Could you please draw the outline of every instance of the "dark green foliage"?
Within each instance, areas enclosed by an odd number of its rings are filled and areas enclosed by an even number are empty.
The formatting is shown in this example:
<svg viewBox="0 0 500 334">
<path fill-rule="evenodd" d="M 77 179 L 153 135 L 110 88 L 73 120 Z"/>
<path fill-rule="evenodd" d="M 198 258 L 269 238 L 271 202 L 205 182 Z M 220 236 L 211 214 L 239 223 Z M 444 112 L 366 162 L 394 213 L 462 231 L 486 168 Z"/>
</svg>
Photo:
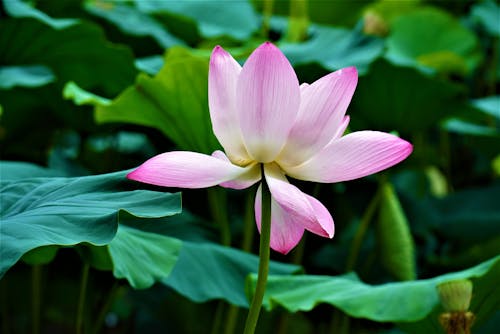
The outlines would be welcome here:
<svg viewBox="0 0 500 334">
<path fill-rule="evenodd" d="M 290 60 L 301 80 L 313 81 L 330 72 L 346 66 L 356 66 L 361 76 L 349 110 L 351 131 L 365 129 L 396 132 L 415 146 L 409 160 L 381 174 L 332 186 L 301 183 L 300 187 L 324 203 L 335 218 L 336 234 L 332 241 L 308 233 L 298 248 L 285 257 L 273 252 L 264 312 L 257 329 L 258 333 L 443 333 L 438 320 L 443 311 L 435 286 L 453 279 L 468 279 L 474 284 L 470 309 L 476 317 L 473 334 L 493 333 L 500 322 L 498 286 L 500 242 L 500 95 L 499 6 L 493 1 L 454 2 L 428 1 L 308 1 L 308 13 L 300 13 L 301 25 L 290 26 L 288 17 L 298 3 L 290 0 L 275 1 L 267 29 L 266 1 L 53 1 L 6 0 L 0 4 L 0 180 L 0 320 L 2 333 L 74 332 L 83 273 L 88 272 L 81 333 L 222 333 L 234 311 L 223 303 L 247 308 L 257 269 L 257 235 L 253 220 L 253 197 L 246 191 L 220 191 L 217 198 L 228 211 L 212 216 L 206 190 L 182 190 L 182 204 L 179 189 L 162 189 L 126 180 L 126 171 L 154 155 L 169 150 L 190 150 L 209 154 L 220 147 L 212 131 L 207 96 L 208 60 L 212 48 L 219 43 L 242 63 L 255 47 L 267 39 L 276 43 Z M 220 238 L 221 219 L 230 221 L 230 238 Z M 236 332 L 242 331 L 244 311 L 234 316 Z M 255 239 L 244 240 L 250 226 Z"/>
</svg>

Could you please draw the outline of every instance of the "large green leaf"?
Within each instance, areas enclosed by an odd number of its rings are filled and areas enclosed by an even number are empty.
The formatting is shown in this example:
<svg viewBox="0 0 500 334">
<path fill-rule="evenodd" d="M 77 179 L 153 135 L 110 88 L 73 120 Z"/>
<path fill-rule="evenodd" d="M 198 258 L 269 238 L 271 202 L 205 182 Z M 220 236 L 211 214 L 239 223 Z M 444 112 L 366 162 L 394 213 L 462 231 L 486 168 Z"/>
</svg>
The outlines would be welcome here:
<svg viewBox="0 0 500 334">
<path fill-rule="evenodd" d="M 172 217 L 143 220 L 126 213 L 120 215 L 120 228 L 125 225 L 127 233 L 133 231 L 141 231 L 146 239 L 150 239 L 153 234 L 163 240 L 164 249 L 156 251 L 162 254 L 170 252 L 176 254 L 180 247 L 179 257 L 170 275 L 163 278 L 162 283 L 189 299 L 196 302 L 203 302 L 216 299 L 223 299 L 232 304 L 247 307 L 248 302 L 244 292 L 245 279 L 249 273 L 256 273 L 258 268 L 258 256 L 214 243 L 218 238 L 215 227 L 186 212 Z M 276 274 L 291 274 L 300 271 L 300 266 L 271 262 L 270 272 Z M 130 265 L 139 263 L 133 257 L 128 257 L 125 261 L 130 261 Z M 147 266 L 154 264 L 148 261 L 140 262 Z M 113 245 L 114 239 L 109 248 Z"/>
<path fill-rule="evenodd" d="M 366 32 L 373 33 L 384 36 L 388 33 L 390 22 L 402 15 L 409 13 L 416 9 L 420 4 L 422 0 L 408 0 L 402 1 L 380 0 L 374 2 L 366 7 L 364 13 L 364 26 Z"/>
<path fill-rule="evenodd" d="M 474 4 L 471 12 L 471 16 L 482 24 L 489 33 L 494 36 L 500 37 L 500 26 L 499 22 L 500 14 L 500 6 L 492 0 L 487 0 L 479 3 Z"/>
<path fill-rule="evenodd" d="M 13 161 L 0 161 L 0 172 L 1 180 L 5 181 L 6 180 L 12 181 L 32 178 L 39 177 L 43 177 L 66 176 L 61 174 L 62 172 L 46 168 L 36 165 L 30 163 Z"/>
<path fill-rule="evenodd" d="M 360 73 L 364 73 L 368 70 L 368 66 L 383 52 L 383 41 L 377 38 L 364 35 L 358 28 L 353 30 L 316 25 L 310 28 L 311 38 L 303 43 L 290 43 L 284 42 L 279 44 L 280 49 L 282 50 L 293 65 L 300 65 L 304 64 L 317 63 L 329 70 L 335 70 L 349 66 L 356 66 Z"/>
<path fill-rule="evenodd" d="M 415 224 L 429 224 L 439 231 L 439 234 L 445 236 L 447 240 L 455 240 L 463 245 L 480 242 L 500 234 L 500 207 L 498 204 L 498 198 L 500 198 L 500 183 L 497 182 L 492 185 L 465 190 L 457 191 L 444 198 L 438 199 L 428 199 L 424 201 L 427 210 L 416 217 Z M 500 252 L 500 244 L 498 248 Z"/>
<path fill-rule="evenodd" d="M 128 88 L 109 105 L 97 105 L 95 116 L 98 123 L 116 122 L 124 122 L 153 127 L 160 130 L 182 149 L 210 153 L 219 147 L 216 139 L 212 131 L 208 107 L 207 87 L 208 69 L 208 60 L 194 56 L 184 49 L 180 48 L 172 48 L 167 52 L 164 68 L 153 78 L 141 73 L 137 78 L 135 85 Z"/>
<path fill-rule="evenodd" d="M 248 307 L 248 301 L 245 295 L 245 280 L 248 274 L 257 272 L 259 260 L 257 256 L 238 250 L 210 243 L 188 242 L 183 242 L 183 244 L 178 261 L 170 276 L 161 282 L 172 288 L 182 295 L 196 302 L 202 302 L 215 299 L 223 299 L 234 305 Z M 283 275 L 295 273 L 301 270 L 299 266 L 274 262 L 270 262 L 270 274 Z"/>
<path fill-rule="evenodd" d="M 387 57 L 396 64 L 433 68 L 439 72 L 462 74 L 470 73 L 478 64 L 481 58 L 478 40 L 472 32 L 461 26 L 455 18 L 446 12 L 433 8 L 422 8 L 400 16 L 393 21 L 391 27 L 391 32 L 387 40 Z"/>
<path fill-rule="evenodd" d="M 126 279 L 134 289 L 143 289 L 151 287 L 154 283 L 168 277 L 178 259 L 180 249 L 183 247 L 183 240 L 186 236 L 197 238 L 206 242 L 207 231 L 199 225 L 198 219 L 186 212 L 178 215 L 171 216 L 178 212 L 175 201 L 169 200 L 161 205 L 167 210 L 171 209 L 168 216 L 144 219 L 122 211 L 119 215 L 119 224 L 117 233 L 110 243 L 102 247 L 93 246 L 88 244 L 77 249 L 84 259 L 97 269 L 113 271 L 114 277 Z M 178 199 L 172 196 L 173 200 Z"/>
<path fill-rule="evenodd" d="M 471 265 L 489 258 L 500 253 L 500 245 L 497 240 L 500 233 L 500 208 L 497 203 L 500 196 L 500 184 L 496 182 L 490 185 L 463 190 L 458 190 L 442 198 L 429 197 L 422 199 L 415 197 L 405 201 L 405 211 L 414 228 L 414 232 L 419 235 L 420 239 L 426 239 L 428 243 L 427 247 L 419 247 L 428 261 L 442 270 L 446 268 L 457 268 Z M 407 186 L 401 184 L 399 188 L 402 192 Z"/>
<path fill-rule="evenodd" d="M 159 13 L 166 12 L 187 17 L 197 23 L 199 29 L 202 35 L 207 37 L 228 36 L 241 40 L 249 38 L 259 27 L 259 23 L 258 18 L 250 3 L 246 0 L 231 2 L 227 2 L 222 5 L 219 2 L 207 0 L 199 1 L 166 1 L 144 0 L 135 0 L 135 5 L 142 11 L 146 13 Z"/>
<path fill-rule="evenodd" d="M 49 246 L 44 246 L 36 248 L 26 253 L 22 256 L 22 261 L 32 265 L 41 264 L 46 264 L 51 262 L 55 257 L 60 246 L 54 245 L 47 245 Z"/>
<path fill-rule="evenodd" d="M 55 19 L 49 16 L 43 12 L 32 7 L 27 3 L 21 0 L 9 0 L 4 2 L 5 9 L 8 14 L 13 17 L 22 18 L 33 18 L 57 30 L 67 28 L 79 22 L 75 19 Z"/>
<path fill-rule="evenodd" d="M 376 0 L 367 0 L 363 1 L 306 1 L 307 11 L 307 15 L 310 21 L 320 24 L 347 27 L 353 27 L 359 20 L 364 8 Z M 292 5 L 290 0 L 273 0 L 273 15 L 278 15 L 286 17 L 290 14 L 290 10 Z M 254 4 L 259 11 L 262 11 L 264 2 L 260 0 L 253 0 Z"/>
<path fill-rule="evenodd" d="M 120 225 L 114 239 L 109 243 L 108 247 L 113 265 L 113 273 L 116 278 L 126 278 L 133 288 L 140 289 L 149 287 L 157 281 L 169 276 L 177 260 L 182 243 L 180 240 L 155 233 L 147 232 L 132 228 L 126 225 Z"/>
<path fill-rule="evenodd" d="M 29 87 L 37 87 L 42 86 L 54 81 L 55 77 L 50 69 L 44 66 L 38 65 L 30 65 L 26 66 L 8 66 L 0 67 L 0 89 L 9 89 L 16 86 Z"/>
<path fill-rule="evenodd" d="M 96 127 L 92 113 L 82 108 L 75 108 L 73 104 L 61 99 L 61 89 L 55 82 L 47 85 L 34 88 L 17 87 L 7 90 L 0 90 L 0 100 L 4 108 L 4 112 L 0 120 L 1 133 L 0 144 L 3 158 L 11 160 L 22 160 L 47 164 L 47 156 L 62 133 L 61 128 L 70 128 L 87 133 Z M 68 176 L 62 174 L 58 176 Z"/>
<path fill-rule="evenodd" d="M 38 247 L 48 245 L 73 245 L 84 242 L 99 245 L 106 245 L 115 237 L 120 212 L 125 211 L 136 216 L 147 217 L 158 217 L 180 212 L 180 195 L 133 189 L 125 178 L 126 172 L 116 173 L 85 177 L 65 178 L 60 177 L 19 179 L 18 175 L 11 177 L 2 173 L 1 188 L 2 197 L 1 204 L 1 222 L 0 275 L 2 275 L 27 252 Z"/>
<path fill-rule="evenodd" d="M 162 56 L 158 55 L 154 55 L 156 56 L 151 56 L 142 58 L 138 58 L 135 60 L 135 64 L 137 68 L 141 71 L 151 75 L 155 75 L 160 71 L 164 64 L 164 60 Z"/>
<path fill-rule="evenodd" d="M 350 113 L 352 117 L 351 125 L 357 129 L 373 129 L 391 131 L 395 130 L 407 134 L 425 130 L 431 127 L 436 126 L 439 120 L 464 108 L 468 107 L 468 103 L 463 96 L 462 87 L 437 78 L 430 78 L 411 68 L 397 67 L 383 60 L 379 60 L 372 65 L 369 73 L 360 80 L 355 96 L 351 105 Z"/>
<path fill-rule="evenodd" d="M 500 138 L 500 129 L 489 126 L 458 118 L 451 118 L 442 123 L 442 127 L 448 131 L 465 135 L 480 136 L 491 137 L 496 138 Z"/>
<path fill-rule="evenodd" d="M 474 285 L 474 295 L 471 307 L 479 320 L 484 320 L 500 303 L 499 291 L 495 280 L 500 274 L 500 255 L 472 268 L 463 271 L 447 274 L 430 279 L 377 285 L 369 285 L 362 282 L 353 274 L 335 277 L 306 275 L 298 276 L 270 276 L 268 282 L 264 299 L 264 304 L 268 310 L 280 305 L 291 312 L 304 311 L 311 311 L 317 304 L 326 303 L 335 306 L 352 317 L 368 319 L 381 322 L 411 322 L 424 319 L 440 304 L 436 288 L 439 283 L 456 279 L 470 279 Z M 254 274 L 246 287 L 251 291 L 255 288 L 256 278 Z"/>
<path fill-rule="evenodd" d="M 131 51 L 123 46 L 113 45 L 104 38 L 103 31 L 97 26 L 91 23 L 83 23 L 74 24 L 63 29 L 57 30 L 35 19 L 29 18 L 14 19 L 10 18 L 0 20 L 0 50 L 0 63 L 11 65 L 29 65 L 38 64 L 48 66 L 60 82 L 74 81 L 82 87 L 99 89 L 108 95 L 116 94 L 132 82 L 136 72 Z"/>
<path fill-rule="evenodd" d="M 500 96 L 490 96 L 484 98 L 472 100 L 470 104 L 471 106 L 467 112 L 464 112 L 443 122 L 442 127 L 448 131 L 465 135 L 483 137 L 491 141 L 491 145 L 496 145 L 500 144 Z"/>
<path fill-rule="evenodd" d="M 498 325 L 500 305 L 500 291 L 498 288 L 498 278 L 500 274 L 500 260 L 498 255 L 494 258 L 484 262 L 470 269 L 455 273 L 447 274 L 431 279 L 437 285 L 443 282 L 465 279 L 469 279 L 473 284 L 472 297 L 470 306 L 468 310 L 473 313 L 475 317 L 472 329 L 472 333 L 481 333 L 486 334 L 493 333 L 490 323 Z M 436 305 L 432 311 L 425 316 L 427 317 L 415 322 L 399 322 L 397 325 L 406 332 L 411 334 L 430 333 L 442 333 L 442 328 L 439 319 L 440 315 L 445 311 L 443 305 Z M 488 272 L 480 273 L 484 269 L 488 270 Z M 485 268 L 489 265 L 489 269 Z"/>
<path fill-rule="evenodd" d="M 498 121 L 500 121 L 500 95 L 495 95 L 497 96 L 491 96 L 483 98 L 473 100 L 472 103 L 477 109 L 486 114 L 492 116 Z"/>
<path fill-rule="evenodd" d="M 91 105 L 95 106 L 100 105 L 107 105 L 111 104 L 111 100 L 105 98 L 89 92 L 84 90 L 71 80 L 64 87 L 63 92 L 63 96 L 65 99 L 69 99 L 73 101 L 77 105 Z"/>
<path fill-rule="evenodd" d="M 122 31 L 127 34 L 137 36 L 151 36 L 161 47 L 166 48 L 176 45 L 183 45 L 184 42 L 171 34 L 167 30 L 159 21 L 134 7 L 123 3 L 103 3 L 99 1 L 85 3 L 85 9 L 91 14 L 104 19 L 115 25 Z"/>
</svg>

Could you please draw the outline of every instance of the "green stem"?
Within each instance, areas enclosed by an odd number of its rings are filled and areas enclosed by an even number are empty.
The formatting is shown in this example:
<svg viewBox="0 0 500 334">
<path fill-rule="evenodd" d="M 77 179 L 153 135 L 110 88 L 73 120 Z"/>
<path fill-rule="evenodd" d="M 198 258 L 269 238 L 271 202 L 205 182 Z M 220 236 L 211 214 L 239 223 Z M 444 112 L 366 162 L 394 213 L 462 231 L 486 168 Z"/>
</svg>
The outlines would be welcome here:
<svg viewBox="0 0 500 334">
<path fill-rule="evenodd" d="M 115 297 L 116 292 L 117 292 L 119 287 L 119 283 L 116 279 L 109 292 L 103 305 L 100 310 L 93 327 L 91 333 L 96 334 L 100 332 L 105 319 L 105 317 L 107 313 L 110 308 L 113 301 Z"/>
<path fill-rule="evenodd" d="M 254 205 L 255 191 L 248 192 L 246 202 L 244 219 L 243 236 L 242 244 L 241 245 L 241 249 L 246 252 L 251 252 L 254 238 L 255 234 L 255 214 Z"/>
<path fill-rule="evenodd" d="M 244 334 L 254 334 L 261 308 L 268 276 L 270 256 L 270 243 L 271 221 L 271 194 L 264 176 L 261 183 L 262 187 L 261 226 L 260 246 L 259 255 L 259 266 L 257 282 L 255 291 L 245 325 Z M 262 164 L 262 175 L 264 175 L 264 168 Z"/>
<path fill-rule="evenodd" d="M 208 198 L 212 216 L 219 227 L 220 237 L 220 241 L 223 246 L 231 246 L 231 233 L 229 219 L 227 212 L 227 195 L 224 189 L 220 188 L 210 188 L 208 191 Z M 214 317 L 211 334 L 220 333 L 220 328 L 222 321 L 224 312 L 227 304 L 223 301 L 219 301 L 217 307 Z M 230 308 L 234 306 L 229 306 Z"/>
<path fill-rule="evenodd" d="M 34 265 L 32 268 L 32 297 L 33 295 L 32 304 L 32 334 L 40 334 L 40 318 L 41 296 L 41 283 L 42 265 Z"/>
<path fill-rule="evenodd" d="M 270 22 L 273 12 L 274 0 L 263 0 L 263 8 L 262 15 L 263 13 L 262 30 L 262 34 L 265 39 L 269 38 Z"/>
<path fill-rule="evenodd" d="M 349 317 L 344 313 L 341 311 L 337 309 L 335 309 L 332 316 L 332 320 L 329 332 L 331 333 L 342 334 L 347 334 L 349 333 L 350 321 Z"/>
<path fill-rule="evenodd" d="M 441 166 L 443 167 L 447 185 L 447 192 L 451 192 L 452 190 L 451 162 L 451 153 L 450 134 L 444 130 L 440 130 L 440 136 L 439 140 L 440 146 L 440 151 L 442 162 Z"/>
<path fill-rule="evenodd" d="M 218 301 L 217 305 L 213 319 L 212 325 L 211 334 L 215 334 L 220 333 L 220 329 L 222 322 L 223 314 L 225 309 L 226 303 L 222 301 Z"/>
<path fill-rule="evenodd" d="M 426 140 L 423 132 L 416 132 L 412 134 L 412 141 L 414 148 L 414 152 L 412 155 L 414 160 L 421 166 L 426 164 L 428 160 L 428 153 L 424 150 L 427 146 Z"/>
<path fill-rule="evenodd" d="M 307 233 L 305 233 L 297 246 L 294 250 L 292 254 L 291 263 L 299 265 L 301 264 L 304 256 L 305 249 L 305 245 L 307 241 Z M 292 315 L 291 313 L 287 312 L 283 312 L 280 317 L 278 324 L 277 330 L 277 334 L 285 334 L 289 332 L 288 327 L 289 321 Z M 321 186 L 320 182 L 315 184 L 312 194 L 313 198 L 318 198 L 320 194 Z"/>
<path fill-rule="evenodd" d="M 241 245 L 241 249 L 246 252 L 251 252 L 255 233 L 254 209 L 254 205 L 255 191 L 249 191 L 247 195 L 245 207 L 245 212 L 243 220 L 244 227 L 243 228 L 243 239 Z M 233 305 L 229 305 L 226 316 L 224 334 L 230 334 L 234 333 L 237 323 L 240 308 Z"/>
<path fill-rule="evenodd" d="M 490 73 L 488 89 L 488 95 L 491 94 L 495 94 L 496 88 L 496 77 L 498 62 L 499 42 L 499 38 L 497 37 L 493 37 L 492 43 L 491 62 L 489 73 Z"/>
<path fill-rule="evenodd" d="M 239 307 L 238 307 L 234 305 L 229 305 L 227 312 L 226 319 L 224 334 L 233 334 L 236 326 L 239 313 Z"/>
<path fill-rule="evenodd" d="M 308 12 L 308 0 L 290 0 L 290 7 L 289 24 L 287 33 L 286 37 L 287 41 L 292 42 L 299 42 L 305 40 L 307 36 L 307 32 L 309 23 Z"/>
<path fill-rule="evenodd" d="M 229 220 L 227 212 L 227 198 L 225 190 L 221 188 L 209 188 L 208 191 L 208 198 L 213 219 L 219 226 L 221 243 L 225 246 L 230 246 L 231 242 L 231 234 Z"/>
<path fill-rule="evenodd" d="M 364 237 L 368 229 L 369 225 L 372 220 L 378 206 L 380 199 L 380 188 L 379 188 L 369 204 L 362 218 L 358 228 L 352 242 L 346 266 L 346 270 L 349 271 L 353 270 L 357 260 L 361 247 Z"/>
<path fill-rule="evenodd" d="M 281 315 L 278 321 L 278 323 L 276 333 L 279 334 L 286 334 L 289 332 L 288 329 L 289 322 L 290 318 L 290 313 L 285 313 Z"/>
<path fill-rule="evenodd" d="M 8 289 L 7 278 L 4 276 L 0 281 L 0 293 L 1 305 L 2 327 L 2 333 L 6 334 L 10 333 L 10 319 L 8 307 L 8 302 L 9 298 L 8 293 Z"/>
<path fill-rule="evenodd" d="M 294 264 L 300 265 L 304 256 L 305 246 L 307 238 L 307 233 L 304 233 L 299 243 L 294 250 L 291 259 L 291 263 Z"/>
<path fill-rule="evenodd" d="M 76 324 L 76 333 L 79 334 L 83 333 L 83 327 L 84 311 L 86 292 L 88 281 L 89 271 L 90 267 L 88 263 L 84 263 L 82 271 L 81 282 L 79 296 L 77 311 Z"/>
</svg>

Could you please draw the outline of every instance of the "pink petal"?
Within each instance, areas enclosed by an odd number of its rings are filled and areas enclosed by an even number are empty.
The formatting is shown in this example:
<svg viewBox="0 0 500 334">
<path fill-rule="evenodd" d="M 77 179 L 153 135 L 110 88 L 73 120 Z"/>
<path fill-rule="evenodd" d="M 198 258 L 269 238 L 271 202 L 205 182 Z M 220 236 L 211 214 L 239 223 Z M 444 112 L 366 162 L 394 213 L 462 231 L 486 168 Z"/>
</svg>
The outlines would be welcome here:
<svg viewBox="0 0 500 334">
<path fill-rule="evenodd" d="M 333 135 L 332 140 L 338 139 L 338 138 L 342 137 L 348 126 L 350 121 L 350 117 L 345 115 L 341 123 L 337 129 L 336 133 Z"/>
<path fill-rule="evenodd" d="M 244 189 L 250 187 L 261 179 L 261 171 L 260 164 L 254 163 L 246 167 L 248 171 L 237 178 L 233 180 L 219 184 L 221 186 L 226 188 L 237 189 Z M 230 163 L 229 158 L 221 151 L 215 151 L 211 154 L 214 157 Z"/>
<path fill-rule="evenodd" d="M 390 167 L 400 162 L 410 155 L 413 149 L 412 145 L 408 142 L 396 136 L 386 133 L 374 131 L 361 131 L 351 133 L 339 139 L 334 140 L 309 160 L 297 166 L 288 166 L 284 167 L 287 174 L 298 179 L 316 182 L 323 182 L 328 183 L 346 181 L 366 176 L 380 171 Z"/>
<path fill-rule="evenodd" d="M 307 83 L 302 83 L 302 85 L 301 83 L 299 87 L 300 89 L 300 93 L 302 94 L 304 90 L 308 88 L 310 85 Z"/>
<path fill-rule="evenodd" d="M 311 224 L 307 221 L 303 222 L 303 226 L 309 231 L 320 236 L 329 238 L 333 238 L 335 229 L 334 228 L 334 222 L 332 216 L 323 204 L 315 198 L 304 193 L 304 195 L 308 200 L 313 209 L 316 216 L 316 221 Z"/>
<path fill-rule="evenodd" d="M 130 179 L 150 184 L 168 187 L 195 188 L 202 188 L 214 186 L 240 177 L 249 172 L 250 168 L 243 168 L 217 158 L 199 153 L 182 151 L 175 151 L 161 154 L 149 159 L 136 169 L 126 176 Z"/>
<path fill-rule="evenodd" d="M 279 159 L 292 163 L 292 160 L 297 164 L 305 161 L 328 144 L 337 132 L 343 121 L 348 106 L 354 93 L 357 83 L 357 70 L 353 67 L 348 67 L 337 71 L 323 77 L 307 87 L 301 90 L 301 99 L 299 112 L 294 125 L 291 130 L 285 147 Z"/>
<path fill-rule="evenodd" d="M 300 240 L 303 230 L 306 229 L 314 233 L 324 237 L 333 237 L 334 231 L 333 219 L 326 208 L 318 201 L 312 197 L 303 193 L 296 187 L 289 183 L 276 164 L 267 164 L 265 167 L 265 175 L 272 197 L 272 203 L 271 240 L 272 248 L 285 254 L 293 248 Z M 260 213 L 257 208 L 260 208 L 260 197 L 259 193 L 256 200 L 256 214 L 257 224 L 260 225 Z"/>
<path fill-rule="evenodd" d="M 234 162 L 236 162 L 248 160 L 248 154 L 244 146 L 239 123 L 236 105 L 236 86 L 241 67 L 222 47 L 216 46 L 213 51 L 210 60 L 208 91 L 210 114 L 214 133 L 221 144 Z"/>
<path fill-rule="evenodd" d="M 239 115 L 241 129 L 247 150 L 251 157 L 259 162 L 270 162 L 274 160 L 281 150 L 285 143 L 298 111 L 300 100 L 300 91 L 298 82 L 295 72 L 282 52 L 271 43 L 267 42 L 256 49 L 250 56 L 244 65 L 238 79 L 236 95 L 236 102 Z"/>
<path fill-rule="evenodd" d="M 271 229 L 270 248 L 283 254 L 286 254 L 297 245 L 300 241 L 304 232 L 304 229 L 299 222 L 297 222 L 294 216 L 289 214 L 279 206 L 279 204 L 273 199 L 271 199 Z M 255 203 L 255 216 L 258 230 L 261 231 L 261 192 L 262 186 L 259 186 L 256 194 Z"/>
<path fill-rule="evenodd" d="M 327 209 L 318 201 L 314 198 L 304 193 L 294 185 L 290 184 L 281 170 L 275 163 L 265 165 L 264 169 L 267 182 L 272 196 L 284 211 L 285 210 L 293 216 L 298 217 L 301 225 L 306 229 L 321 236 L 333 238 L 334 229 L 333 224 L 333 220 Z"/>
</svg>

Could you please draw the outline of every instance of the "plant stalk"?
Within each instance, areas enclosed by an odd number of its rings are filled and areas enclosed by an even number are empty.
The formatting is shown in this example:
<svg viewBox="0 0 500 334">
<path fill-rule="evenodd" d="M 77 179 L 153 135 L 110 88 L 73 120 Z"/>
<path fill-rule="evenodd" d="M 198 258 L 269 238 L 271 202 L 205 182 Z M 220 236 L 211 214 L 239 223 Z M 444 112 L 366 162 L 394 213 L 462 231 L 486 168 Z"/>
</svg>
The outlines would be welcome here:
<svg viewBox="0 0 500 334">
<path fill-rule="evenodd" d="M 231 242 L 231 234 L 229 220 L 227 212 L 227 196 L 224 189 L 220 188 L 209 188 L 208 191 L 208 198 L 210 206 L 212 216 L 215 221 L 219 227 L 221 244 L 225 246 L 230 246 Z"/>
<path fill-rule="evenodd" d="M 40 334 L 40 324 L 41 316 L 40 318 L 41 306 L 41 286 L 42 266 L 38 264 L 32 267 L 32 298 L 33 296 L 32 303 L 32 334 Z"/>
<path fill-rule="evenodd" d="M 292 42 L 298 42 L 303 41 L 307 38 L 308 32 L 309 21 L 308 14 L 308 0 L 290 0 L 290 7 L 289 24 L 287 33 L 286 37 L 287 41 Z"/>
<path fill-rule="evenodd" d="M 275 0 L 263 0 L 263 7 L 262 14 L 263 18 L 262 25 L 262 35 L 266 40 L 269 36 L 270 26 L 270 21 L 273 13 L 274 1 Z"/>
<path fill-rule="evenodd" d="M 224 330 L 224 334 L 233 334 L 236 326 L 239 313 L 239 307 L 234 305 L 229 305 L 227 310 L 225 327 Z"/>
<path fill-rule="evenodd" d="M 226 307 L 226 303 L 222 300 L 217 302 L 217 306 L 213 317 L 212 325 L 211 334 L 216 334 L 221 332 L 222 320 L 224 312 Z"/>
<path fill-rule="evenodd" d="M 100 333 L 103 324 L 107 313 L 111 306 L 119 287 L 119 283 L 118 280 L 115 280 L 106 298 L 104 303 L 101 308 L 92 329 L 91 333 L 96 334 Z"/>
<path fill-rule="evenodd" d="M 85 304 L 86 293 L 88 282 L 89 271 L 90 267 L 88 263 L 84 263 L 84 267 L 83 265 L 81 280 L 79 296 L 77 311 L 76 324 L 76 334 L 83 334 L 83 324 Z"/>
<path fill-rule="evenodd" d="M 208 191 L 208 198 L 212 216 L 216 223 L 218 224 L 221 244 L 225 246 L 231 246 L 231 235 L 230 224 L 227 209 L 227 195 L 224 189 L 220 188 L 210 188 Z M 223 320 L 223 316 L 226 308 L 232 309 L 235 306 L 229 305 L 223 301 L 218 301 L 211 332 L 213 334 L 222 332 L 220 328 Z"/>
<path fill-rule="evenodd" d="M 4 276 L 0 281 L 0 295 L 1 309 L 2 325 L 1 329 L 3 334 L 9 334 L 10 332 L 10 319 L 8 307 L 8 303 L 9 299 L 8 290 L 7 278 Z"/>
<path fill-rule="evenodd" d="M 269 270 L 270 252 L 271 213 L 271 196 L 264 174 L 264 168 L 261 164 L 262 172 L 262 185 L 261 226 L 260 246 L 259 255 L 259 265 L 257 282 L 255 291 L 245 325 L 244 334 L 254 334 L 263 300 Z"/>
<path fill-rule="evenodd" d="M 254 205 L 255 191 L 249 191 L 246 198 L 245 211 L 243 222 L 244 225 L 243 230 L 243 239 L 241 243 L 241 249 L 246 252 L 251 252 L 255 233 L 254 210 Z M 238 320 L 240 308 L 234 305 L 229 305 L 226 315 L 224 334 L 233 334 L 235 330 Z"/>
<path fill-rule="evenodd" d="M 245 214 L 243 220 L 244 225 L 243 230 L 243 239 L 241 244 L 241 248 L 243 251 L 251 253 L 252 251 L 253 242 L 255 234 L 255 224 L 254 203 L 255 193 L 254 191 L 250 191 L 247 196 L 246 201 L 245 210 Z"/>
<path fill-rule="evenodd" d="M 380 186 L 379 188 L 369 204 L 368 207 L 363 215 L 359 226 L 353 239 L 348 257 L 346 266 L 346 270 L 349 271 L 353 270 L 360 252 L 361 246 L 365 235 L 368 229 L 369 225 L 372 220 L 380 201 Z"/>
</svg>

